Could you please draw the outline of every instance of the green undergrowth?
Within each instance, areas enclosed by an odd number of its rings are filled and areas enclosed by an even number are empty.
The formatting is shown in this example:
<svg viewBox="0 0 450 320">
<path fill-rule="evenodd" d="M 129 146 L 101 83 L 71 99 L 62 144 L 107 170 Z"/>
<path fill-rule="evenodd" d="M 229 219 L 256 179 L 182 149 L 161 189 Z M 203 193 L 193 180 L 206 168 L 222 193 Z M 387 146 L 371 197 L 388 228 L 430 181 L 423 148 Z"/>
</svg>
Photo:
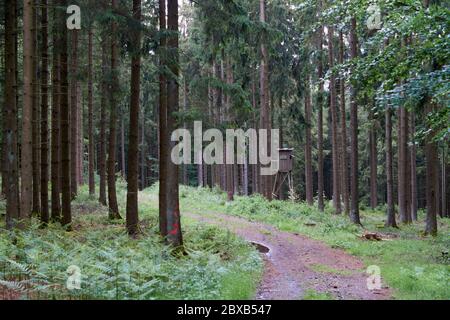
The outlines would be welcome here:
<svg viewBox="0 0 450 320">
<path fill-rule="evenodd" d="M 310 289 L 305 292 L 302 298 L 302 300 L 316 300 L 314 301 L 323 300 L 335 300 L 333 296 L 331 294 L 327 293 L 318 292 L 314 290 Z"/>
<path fill-rule="evenodd" d="M 4 218 L 0 225 L 0 299 L 9 294 L 20 299 L 176 299 L 248 299 L 253 297 L 261 275 L 262 265 L 261 258 L 253 247 L 235 236 L 216 227 L 205 226 L 190 222 L 184 225 L 185 254 L 177 254 L 162 242 L 157 233 L 157 212 L 154 206 L 143 203 L 140 208 L 142 235 L 134 241 L 126 235 L 123 221 L 110 221 L 107 217 L 107 209 L 98 205 L 96 199 L 89 197 L 87 189 L 83 187 L 73 205 L 74 219 L 72 232 L 64 232 L 59 225 L 50 225 L 47 229 L 40 228 L 36 220 L 24 231 L 7 232 L 4 228 Z M 66 284 L 71 272 L 76 272 L 78 267 L 81 273 L 81 290 L 68 290 Z M 118 195 L 121 209 L 124 209 L 125 191 L 124 184 L 118 184 Z M 0 213 L 4 214 L 4 203 L 0 208 Z"/>
<path fill-rule="evenodd" d="M 282 230 L 301 234 L 326 243 L 332 247 L 342 249 L 362 259 L 367 266 L 376 265 L 381 268 L 383 280 L 393 289 L 394 298 L 401 299 L 450 299 L 450 269 L 448 252 L 450 245 L 449 221 L 443 218 L 439 222 L 439 234 L 436 238 L 428 237 L 423 237 L 424 223 L 420 222 L 409 226 L 402 226 L 399 230 L 384 227 L 385 216 L 382 209 L 373 211 L 362 208 L 361 214 L 364 229 L 350 223 L 347 217 L 334 215 L 330 202 L 326 204 L 326 211 L 322 213 L 314 207 L 309 206 L 303 203 L 294 203 L 287 201 L 275 201 L 269 202 L 259 196 L 243 197 L 236 197 L 234 202 L 226 203 L 226 195 L 217 190 L 213 190 L 182 187 L 180 193 L 182 209 L 196 213 L 207 214 L 217 212 L 243 217 L 249 220 L 258 221 L 273 225 Z M 365 230 L 382 234 L 388 240 L 379 242 L 362 240 L 361 236 Z M 155 187 L 144 192 L 150 197 L 157 191 Z M 423 212 L 419 221 L 424 221 Z"/>
</svg>

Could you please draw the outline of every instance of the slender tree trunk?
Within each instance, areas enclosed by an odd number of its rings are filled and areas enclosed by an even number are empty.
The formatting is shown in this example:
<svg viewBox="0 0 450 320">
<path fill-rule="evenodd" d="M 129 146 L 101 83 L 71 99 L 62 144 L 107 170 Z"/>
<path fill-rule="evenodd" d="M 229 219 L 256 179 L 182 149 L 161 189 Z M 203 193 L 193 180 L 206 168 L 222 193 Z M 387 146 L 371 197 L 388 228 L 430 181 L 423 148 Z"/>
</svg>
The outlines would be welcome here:
<svg viewBox="0 0 450 320">
<path fill-rule="evenodd" d="M 447 216 L 445 217 L 450 218 L 450 188 L 446 187 L 446 200 Z M 445 181 L 447 182 L 450 181 L 450 165 L 447 161 L 446 168 L 446 177 Z"/>
<path fill-rule="evenodd" d="M 70 92 L 71 96 L 70 103 L 70 127 L 71 163 L 71 193 L 72 201 L 77 195 L 77 183 L 78 179 L 77 174 L 77 158 L 78 154 L 77 149 L 77 129 L 78 125 L 77 94 L 77 81 L 78 59 L 78 30 L 71 30 L 71 47 L 72 51 L 71 56 L 71 73 Z"/>
<path fill-rule="evenodd" d="M 342 196 L 344 204 L 344 212 L 349 215 L 350 211 L 350 203 L 348 181 L 349 183 L 348 168 L 348 158 L 347 145 L 348 141 L 347 136 L 347 128 L 346 105 L 346 91 L 345 78 L 342 76 L 339 82 L 340 86 L 340 97 L 341 131 L 341 164 Z M 339 33 L 339 63 L 343 64 L 345 59 L 344 55 L 345 48 L 343 32 L 341 30 Z"/>
<path fill-rule="evenodd" d="M 441 192 L 440 187 L 441 189 L 441 183 L 440 179 L 441 175 L 440 169 L 441 169 L 440 163 L 439 150 L 439 146 L 437 142 L 436 145 L 437 153 L 436 172 L 435 182 L 436 186 L 435 188 L 436 192 L 436 198 L 435 196 L 436 202 L 436 208 L 438 215 L 442 218 L 444 217 L 441 208 Z"/>
<path fill-rule="evenodd" d="M 77 161 L 77 185 L 84 185 L 84 179 L 83 175 L 84 171 L 84 131 L 83 124 L 85 100 L 84 99 L 83 94 L 80 83 L 77 83 L 77 108 L 78 112 L 77 121 L 77 156 L 78 154 Z"/>
<path fill-rule="evenodd" d="M 435 167 L 438 163 L 438 151 L 436 143 L 433 141 L 434 135 L 433 133 L 427 137 L 425 148 L 426 164 L 426 197 L 427 207 L 426 230 L 426 234 L 436 236 L 438 231 L 437 220 L 436 195 L 437 197 L 436 186 L 436 169 Z M 429 113 L 434 111 L 434 105 L 428 100 L 425 105 L 425 114 L 429 114 Z M 425 8 L 429 8 L 430 0 L 424 0 L 424 4 Z"/>
<path fill-rule="evenodd" d="M 168 3 L 168 30 L 172 32 L 168 39 L 168 48 L 170 52 L 170 57 L 168 66 L 172 74 L 168 79 L 167 120 L 167 129 L 169 133 L 174 131 L 177 125 L 175 115 L 179 110 L 179 85 L 177 81 L 179 74 L 179 55 L 178 50 L 179 46 L 178 25 L 179 21 L 178 8 L 178 0 L 170 0 Z M 171 190 L 167 197 L 167 240 L 175 248 L 183 246 L 179 202 L 179 194 L 178 167 L 167 157 L 167 191 Z M 175 146 L 175 142 L 167 141 L 164 146 L 170 146 L 170 150 Z M 167 134 L 166 138 L 169 138 Z"/>
<path fill-rule="evenodd" d="M 249 167 L 247 153 L 244 160 L 244 164 L 242 167 L 243 172 L 242 175 L 243 193 L 244 196 L 248 196 L 249 194 L 249 179 L 248 181 L 249 173 Z"/>
<path fill-rule="evenodd" d="M 222 125 L 225 123 L 227 114 L 227 94 L 222 89 L 220 95 L 221 107 L 224 107 L 218 110 L 218 114 L 219 118 L 218 122 Z M 228 193 L 227 182 L 227 166 L 225 163 L 218 166 L 219 168 L 219 174 L 221 178 L 221 190 Z M 226 71 L 224 51 L 222 48 L 222 55 L 220 65 L 220 78 L 222 83 L 227 83 L 226 75 Z M 226 145 L 224 145 L 223 153 L 226 158 Z"/>
<path fill-rule="evenodd" d="M 183 109 L 184 113 L 187 113 L 189 108 L 188 95 L 188 85 L 185 77 L 184 76 L 183 81 Z M 183 184 L 187 186 L 189 185 L 188 165 L 187 164 L 183 164 Z M 187 130 L 187 125 L 185 121 L 183 125 L 185 130 L 186 128 Z M 198 166 L 202 167 L 202 163 Z"/>
<path fill-rule="evenodd" d="M 310 91 L 310 81 L 309 76 L 306 82 L 305 97 L 305 118 L 306 130 L 305 153 L 305 163 L 306 171 L 305 169 L 306 185 L 305 184 L 306 192 L 306 200 L 308 204 L 312 206 L 314 204 L 313 191 L 313 176 L 312 153 L 312 132 L 311 134 L 312 126 L 312 111 Z"/>
<path fill-rule="evenodd" d="M 216 110 L 216 115 L 215 124 L 218 125 L 223 123 L 222 115 L 223 111 L 224 98 L 222 89 L 218 87 L 216 94 L 216 104 L 215 102 Z M 225 181 L 224 176 L 224 166 L 221 164 L 215 164 L 216 174 L 216 186 L 222 190 L 225 190 L 224 181 Z M 223 66 L 221 61 L 219 62 L 215 62 L 215 78 L 221 81 L 224 81 L 223 70 Z"/>
<path fill-rule="evenodd" d="M 203 182 L 204 180 L 203 185 L 205 187 L 209 187 L 209 181 L 208 170 L 208 166 L 205 164 L 203 164 Z"/>
<path fill-rule="evenodd" d="M 408 119 L 406 108 L 402 106 L 399 110 L 399 143 L 398 141 L 399 148 L 398 171 L 399 171 L 398 178 L 399 179 L 398 184 L 399 210 L 401 223 L 406 224 L 412 222 L 409 216 L 410 212 L 408 207 L 409 201 L 408 202 L 409 186 L 410 181 L 408 178 L 408 162 Z"/>
<path fill-rule="evenodd" d="M 270 132 L 271 128 L 270 115 L 271 114 L 269 96 L 269 54 L 266 45 L 266 38 L 263 33 L 261 41 L 261 54 L 260 77 L 260 102 L 261 106 L 260 121 L 260 129 L 266 129 L 268 134 L 267 145 L 267 154 L 271 155 L 271 143 Z M 260 176 L 262 193 L 268 200 L 272 200 L 272 193 L 271 176 Z M 265 23 L 266 21 L 266 0 L 260 0 L 260 22 Z"/>
<path fill-rule="evenodd" d="M 373 114 L 371 114 L 371 118 L 372 122 L 370 129 L 369 136 L 370 160 L 370 205 L 373 210 L 378 206 L 377 181 L 378 160 L 377 157 L 377 140 L 375 124 L 376 119 L 373 119 Z"/>
<path fill-rule="evenodd" d="M 111 27 L 111 67 L 112 81 L 110 93 L 110 102 L 111 106 L 110 111 L 110 119 L 109 138 L 107 167 L 108 173 L 108 193 L 109 215 L 110 219 L 120 219 L 119 209 L 118 207 L 116 189 L 116 162 L 117 118 L 117 93 L 119 89 L 118 70 L 117 66 L 118 60 L 117 35 L 117 22 L 113 20 Z M 117 7 L 117 0 L 111 0 L 111 6 L 114 11 Z"/>
<path fill-rule="evenodd" d="M 359 210 L 359 181 L 358 176 L 359 158 L 358 154 L 359 150 L 358 145 L 358 114 L 357 95 L 355 85 L 353 85 L 351 92 L 351 125 L 350 123 L 351 131 L 351 185 L 351 199 L 350 218 L 353 223 L 357 224 L 361 224 Z M 358 56 L 358 40 L 356 32 L 356 18 L 351 18 L 350 41 L 350 55 L 351 59 L 356 59 Z"/>
<path fill-rule="evenodd" d="M 342 214 L 340 191 L 340 182 L 341 184 L 340 175 L 339 155 L 338 138 L 338 117 L 336 105 L 336 81 L 334 73 L 332 73 L 330 79 L 330 109 L 332 120 L 332 142 L 333 176 L 333 197 L 335 212 L 337 214 Z M 330 26 L 328 30 L 329 63 L 331 70 L 334 66 L 334 47 L 333 43 L 334 39 L 334 27 Z"/>
<path fill-rule="evenodd" d="M 133 31 L 132 38 L 132 48 L 133 52 L 131 66 L 131 90 L 130 113 L 129 143 L 128 158 L 128 169 L 127 209 L 126 218 L 127 230 L 130 235 L 135 235 L 138 231 L 138 225 L 139 221 L 138 212 L 138 189 L 139 185 L 138 181 L 139 151 L 139 130 L 140 96 L 140 73 L 141 59 L 140 55 L 141 45 L 141 31 L 140 27 Z M 141 0 L 133 0 L 133 18 L 140 23 L 141 19 Z"/>
<path fill-rule="evenodd" d="M 234 195 L 237 190 L 234 183 L 234 164 L 225 164 L 226 183 L 227 199 L 230 202 L 234 201 Z M 226 83 L 230 86 L 233 82 L 232 67 L 230 58 L 226 56 L 225 61 L 225 73 Z M 231 97 L 228 93 L 225 96 L 225 109 L 223 113 L 226 118 L 227 122 L 231 122 Z M 227 157 L 227 151 L 225 146 L 225 160 Z M 234 159 L 234 154 L 232 156 Z"/>
<path fill-rule="evenodd" d="M 214 175 L 213 166 L 208 166 L 207 164 L 203 164 L 203 175 L 204 181 L 203 186 L 213 188 L 214 184 Z M 213 93 L 210 82 L 208 84 L 208 112 L 209 120 L 212 124 L 214 120 L 214 115 L 213 108 L 214 98 Z M 212 74 L 209 70 L 208 73 L 208 78 L 212 78 Z M 208 174 L 209 169 L 211 173 L 211 180 L 209 180 L 209 172 Z M 211 181 L 211 183 L 208 182 Z M 203 158 L 202 161 L 203 163 Z"/>
<path fill-rule="evenodd" d="M 145 171 L 146 167 L 145 159 L 146 159 L 145 138 L 145 120 L 144 115 L 145 117 L 143 110 L 141 110 L 141 116 L 142 122 L 141 120 L 141 124 L 140 151 L 140 159 L 141 165 L 140 167 L 141 185 L 142 190 L 146 188 L 147 186 Z M 158 132 L 158 141 L 160 141 L 159 134 L 159 129 Z M 159 153 L 159 146 L 158 148 L 158 155 Z M 159 119 L 158 122 L 159 124 Z"/>
<path fill-rule="evenodd" d="M 95 149 L 94 133 L 93 122 L 93 64 L 93 30 L 91 25 L 88 32 L 88 137 L 89 141 L 88 152 L 88 166 L 89 194 L 94 197 L 95 194 Z"/>
<path fill-rule="evenodd" d="M 128 178 L 127 177 L 126 170 L 126 157 L 125 152 L 126 154 L 125 145 L 125 122 L 123 117 L 121 120 L 121 164 L 121 174 L 124 179 Z"/>
<path fill-rule="evenodd" d="M 411 114 L 411 132 L 412 144 L 410 152 L 411 176 L 411 216 L 413 221 L 418 221 L 418 209 L 417 186 L 417 147 L 415 141 L 415 114 L 413 111 Z"/>
<path fill-rule="evenodd" d="M 410 184 L 411 180 L 411 167 L 410 150 L 409 146 L 410 142 L 410 127 L 409 112 L 405 110 L 405 117 L 404 121 L 405 121 L 404 141 L 406 145 L 405 148 L 405 180 L 406 178 L 405 185 L 405 200 L 406 218 L 408 224 L 412 223 L 411 206 L 411 188 Z"/>
<path fill-rule="evenodd" d="M 438 231 L 437 218 L 437 214 L 438 214 L 436 205 L 437 189 L 436 191 L 437 168 L 439 166 L 438 151 L 437 144 L 433 141 L 434 133 L 428 136 L 425 147 L 426 165 L 426 191 L 427 209 L 426 228 L 425 233 L 428 235 L 436 236 Z M 431 101 L 426 102 L 426 114 L 434 112 L 435 107 Z"/>
<path fill-rule="evenodd" d="M 165 72 L 161 71 L 159 79 L 159 127 L 160 145 L 159 168 L 159 217 L 160 233 L 163 238 L 167 238 L 167 205 L 168 189 L 167 185 L 168 165 L 167 160 L 169 156 L 168 144 L 169 136 L 167 125 L 168 118 L 167 111 L 167 81 Z M 166 65 L 167 45 L 167 40 L 164 34 L 167 28 L 166 5 L 166 0 L 159 0 L 160 39 L 160 51 L 159 53 L 160 67 L 163 71 Z"/>
<path fill-rule="evenodd" d="M 17 109 L 18 109 L 16 97 L 17 91 L 17 77 L 16 68 L 17 52 L 16 48 L 17 40 L 17 0 L 4 1 L 5 9 L 5 56 L 4 65 L 5 75 L 4 98 L 4 113 L 5 117 L 3 121 L 4 149 L 3 168 L 3 184 L 5 189 L 6 201 L 6 228 L 12 229 L 21 218 L 19 206 L 19 191 L 18 161 L 17 134 Z"/>
<path fill-rule="evenodd" d="M 68 48 L 67 29 L 65 23 L 65 19 L 61 19 L 59 28 L 61 33 L 61 54 L 60 58 L 61 70 L 60 76 L 61 81 L 60 108 L 61 138 L 61 179 L 62 201 L 62 225 L 70 229 L 70 224 L 72 223 L 71 206 L 71 192 L 70 149 L 70 135 L 69 118 L 70 112 L 69 107 L 68 84 Z M 59 4 L 63 7 L 67 7 L 67 0 L 61 0 Z"/>
<path fill-rule="evenodd" d="M 106 140 L 107 112 L 106 108 L 108 91 L 107 77 L 108 71 L 107 49 L 108 47 L 107 35 L 104 33 L 102 43 L 102 76 L 101 91 L 101 95 L 100 128 L 100 142 L 99 149 L 100 147 L 99 158 L 99 175 L 100 179 L 99 184 L 99 200 L 100 204 L 107 206 L 106 189 L 107 172 L 106 167 Z"/>
<path fill-rule="evenodd" d="M 450 192 L 447 183 L 448 185 L 450 169 L 449 171 L 448 154 L 449 150 L 448 143 L 446 147 L 445 145 L 443 149 L 442 170 L 442 198 L 443 214 L 445 218 L 450 218 L 450 211 L 449 202 L 450 198 L 448 193 Z"/>
<path fill-rule="evenodd" d="M 32 129 L 32 163 L 33 173 L 32 178 L 33 182 L 32 201 L 32 211 L 35 215 L 40 213 L 40 146 L 40 122 L 39 87 L 39 56 L 38 43 L 39 45 L 38 36 L 38 0 L 34 0 L 33 17 L 33 81 L 33 99 L 32 116 L 33 120 Z"/>
<path fill-rule="evenodd" d="M 23 219 L 31 216 L 32 197 L 32 189 L 33 187 L 31 178 L 33 173 L 32 164 L 32 118 L 33 114 L 32 110 L 33 106 L 33 54 L 34 50 L 33 31 L 33 0 L 27 0 L 24 2 L 23 13 L 23 74 L 24 79 L 23 88 L 22 132 L 21 153 L 21 193 L 20 218 Z"/>
<path fill-rule="evenodd" d="M 441 175 L 441 188 L 442 188 L 441 192 L 442 198 L 441 196 L 442 215 L 444 218 L 448 218 L 449 214 L 447 206 L 447 158 L 448 146 L 444 146 L 442 149 L 442 154 Z"/>
<path fill-rule="evenodd" d="M 397 228 L 395 209 L 394 197 L 393 174 L 393 168 L 392 133 L 392 111 L 390 107 L 386 107 L 386 162 L 386 170 L 387 192 L 387 214 L 386 227 L 392 227 Z"/>
<path fill-rule="evenodd" d="M 60 99 L 60 54 L 59 56 L 60 41 L 57 20 L 60 15 L 57 8 L 58 0 L 53 0 L 52 4 L 53 6 L 53 26 L 52 30 L 53 36 L 53 45 L 52 54 L 53 58 L 52 67 L 52 109 L 51 140 L 51 217 L 53 221 L 60 221 L 61 217 L 60 178 L 59 180 L 60 160 Z"/>
<path fill-rule="evenodd" d="M 324 34 L 323 26 L 319 26 L 318 45 L 319 55 L 318 68 L 319 86 L 318 99 L 317 97 L 318 117 L 317 123 L 318 129 L 318 206 L 320 211 L 324 212 L 324 165 L 323 142 L 323 106 L 324 98 L 323 65 L 323 32 Z"/>
<path fill-rule="evenodd" d="M 197 174 L 198 186 L 201 188 L 205 187 L 204 186 L 204 173 L 203 171 L 204 167 L 202 163 L 202 154 L 200 151 L 196 156 L 199 162 L 199 163 L 197 166 L 198 169 Z"/>
<path fill-rule="evenodd" d="M 253 113 L 254 113 L 253 117 L 253 121 L 255 129 L 257 130 L 259 126 L 258 123 L 256 115 L 258 110 L 257 95 L 257 88 L 256 90 L 257 82 L 256 77 L 254 74 L 252 77 L 252 85 L 251 89 L 252 93 L 252 101 Z M 258 163 L 252 165 L 252 182 L 253 186 L 252 189 L 252 193 L 257 194 L 255 193 L 260 193 L 260 181 L 259 168 Z M 257 152 L 259 149 L 258 143 L 255 148 Z"/>
<path fill-rule="evenodd" d="M 233 167 L 233 177 L 234 191 L 236 195 L 242 194 L 240 192 L 239 169 L 239 165 L 237 164 L 235 164 L 231 167 Z"/>
<path fill-rule="evenodd" d="M 404 205 L 405 201 L 404 200 L 404 179 L 405 173 L 404 171 L 405 167 L 403 166 L 404 160 L 404 148 L 403 137 L 402 132 L 403 134 L 402 125 L 403 120 L 402 113 L 402 106 L 397 111 L 398 124 L 397 133 L 397 146 L 398 151 L 397 164 L 397 168 L 398 172 L 397 177 L 397 185 L 398 207 L 400 217 L 400 221 L 403 222 L 405 218 L 404 209 L 405 211 Z"/>
<path fill-rule="evenodd" d="M 283 110 L 283 98 L 280 94 L 279 101 L 279 105 L 278 126 L 280 135 L 279 139 L 280 145 L 283 149 L 285 143 L 283 126 L 284 128 L 284 122 L 282 108 Z M 279 200 L 284 200 L 286 199 L 285 194 L 285 190 L 284 185 L 281 185 L 281 186 L 277 195 Z M 312 193 L 315 191 L 314 190 L 313 186 L 311 191 Z M 311 174 L 313 174 L 313 168 L 311 168 Z M 310 95 L 309 101 L 311 104 L 311 97 Z M 311 111 L 310 117 L 312 117 L 312 108 Z M 307 93 L 311 94 L 311 91 Z M 311 179 L 313 185 L 313 179 Z M 311 118 L 310 119 L 312 122 Z M 312 162 L 312 157 L 311 160 Z M 314 197 L 313 195 L 311 196 Z"/>
<path fill-rule="evenodd" d="M 41 48 L 41 58 L 42 62 L 41 71 L 41 182 L 41 220 L 44 224 L 49 222 L 48 191 L 49 174 L 48 153 L 48 74 L 48 17 L 47 0 L 42 0 L 41 5 L 41 33 L 42 37 Z"/>
</svg>

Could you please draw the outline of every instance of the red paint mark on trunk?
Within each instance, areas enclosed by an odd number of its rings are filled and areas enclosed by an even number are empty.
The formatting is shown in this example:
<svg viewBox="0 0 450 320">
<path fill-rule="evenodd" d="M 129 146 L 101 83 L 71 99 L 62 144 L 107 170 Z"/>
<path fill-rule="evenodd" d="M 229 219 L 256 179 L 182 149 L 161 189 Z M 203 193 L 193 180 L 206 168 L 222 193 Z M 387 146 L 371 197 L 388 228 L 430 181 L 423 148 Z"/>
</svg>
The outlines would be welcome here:
<svg viewBox="0 0 450 320">
<path fill-rule="evenodd" d="M 169 235 L 174 235 L 174 236 L 178 234 L 179 226 L 179 224 L 178 223 L 174 223 L 172 226 L 172 230 L 169 233 Z"/>
</svg>

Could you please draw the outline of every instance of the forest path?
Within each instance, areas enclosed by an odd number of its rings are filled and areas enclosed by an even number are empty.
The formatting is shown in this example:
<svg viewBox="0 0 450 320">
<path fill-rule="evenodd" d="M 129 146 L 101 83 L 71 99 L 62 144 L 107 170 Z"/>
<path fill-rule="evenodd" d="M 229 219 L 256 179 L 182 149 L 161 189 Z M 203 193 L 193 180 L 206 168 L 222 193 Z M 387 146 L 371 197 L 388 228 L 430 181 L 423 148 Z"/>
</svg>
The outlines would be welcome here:
<svg viewBox="0 0 450 320">
<path fill-rule="evenodd" d="M 297 234 L 280 231 L 273 227 L 257 222 L 253 222 L 237 217 L 215 213 L 207 213 L 199 214 L 185 212 L 181 215 L 199 222 L 213 225 L 227 229 L 248 241 L 252 243 L 262 245 L 259 249 L 269 248 L 269 252 L 264 254 L 265 267 L 262 280 L 256 296 L 256 300 L 300 300 L 309 289 L 319 293 L 326 293 L 339 300 L 383 300 L 392 298 L 389 289 L 385 288 L 379 291 L 369 291 L 367 287 L 367 277 L 363 262 L 341 250 L 334 249 L 322 243 Z"/>
</svg>

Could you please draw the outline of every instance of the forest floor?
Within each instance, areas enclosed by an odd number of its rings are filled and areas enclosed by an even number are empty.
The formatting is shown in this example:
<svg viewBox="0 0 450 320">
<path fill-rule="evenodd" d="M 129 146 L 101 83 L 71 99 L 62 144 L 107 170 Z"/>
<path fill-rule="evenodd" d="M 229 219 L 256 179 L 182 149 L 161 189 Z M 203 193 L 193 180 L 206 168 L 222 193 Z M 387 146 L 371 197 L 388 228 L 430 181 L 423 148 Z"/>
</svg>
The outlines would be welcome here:
<svg viewBox="0 0 450 320">
<path fill-rule="evenodd" d="M 236 196 L 234 202 L 228 204 L 224 192 L 181 186 L 180 199 L 186 256 L 171 255 L 171 248 L 163 244 L 158 234 L 158 187 L 154 186 L 141 192 L 139 206 L 142 235 L 134 240 L 125 235 L 124 220 L 110 221 L 107 216 L 108 209 L 99 205 L 96 197 L 90 197 L 85 186 L 73 204 L 74 221 L 72 233 L 65 232 L 56 224 L 42 230 L 36 220 L 26 231 L 7 233 L 0 219 L 0 299 L 185 299 L 192 300 L 215 299 L 328 299 L 450 299 L 450 263 L 448 253 L 450 246 L 450 224 L 448 220 L 439 220 L 440 235 L 436 238 L 422 237 L 423 222 L 395 229 L 384 228 L 384 207 L 374 211 L 362 207 L 363 228 L 351 224 L 346 217 L 333 215 L 331 204 L 327 203 L 325 213 L 303 203 L 293 203 L 289 201 L 267 201 L 259 196 L 246 197 Z M 367 289 L 367 267 L 374 265 L 380 267 L 383 283 L 382 290 L 373 292 Z M 72 265 L 78 266 L 82 273 L 82 290 L 66 291 L 67 268 Z M 119 181 L 117 190 L 120 209 L 124 214 L 126 203 L 126 184 Z M 373 232 L 381 235 L 382 241 L 370 241 L 361 236 L 366 232 Z M 4 210 L 4 202 L 0 201 L 0 215 Z M 425 219 L 421 211 L 419 220 Z"/>
</svg>

